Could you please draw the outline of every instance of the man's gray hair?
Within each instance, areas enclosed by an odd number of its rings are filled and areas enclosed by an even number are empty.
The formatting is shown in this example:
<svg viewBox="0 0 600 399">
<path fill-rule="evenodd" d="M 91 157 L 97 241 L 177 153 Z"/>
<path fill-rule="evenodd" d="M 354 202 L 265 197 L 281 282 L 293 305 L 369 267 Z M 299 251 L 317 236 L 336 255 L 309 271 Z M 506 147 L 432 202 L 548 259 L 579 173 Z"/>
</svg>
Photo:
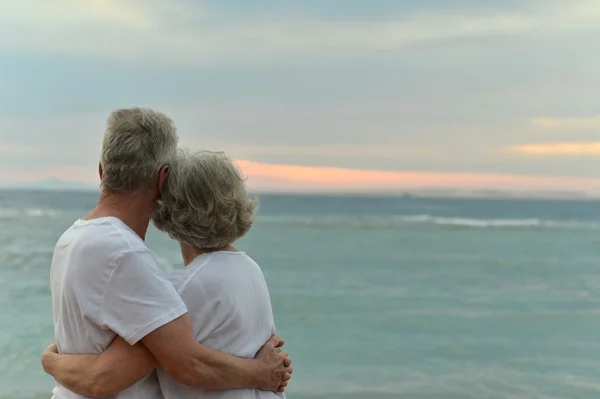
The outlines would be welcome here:
<svg viewBox="0 0 600 399">
<path fill-rule="evenodd" d="M 101 187 L 111 191 L 128 194 L 134 193 L 151 187 L 157 183 L 157 174 L 161 167 L 168 163 L 176 155 L 178 138 L 173 121 L 162 113 L 143 108 L 116 109 L 108 118 L 106 131 L 104 137 L 100 161 L 103 171 Z"/>
<path fill-rule="evenodd" d="M 256 201 L 249 198 L 244 185 L 244 180 L 238 168 L 224 153 L 205 151 L 194 153 L 182 149 L 171 164 L 163 185 L 161 197 L 156 204 L 151 218 L 158 229 L 171 234 L 177 241 L 191 245 L 197 248 L 215 249 L 222 248 L 242 237 L 249 231 L 257 205 Z"/>
</svg>

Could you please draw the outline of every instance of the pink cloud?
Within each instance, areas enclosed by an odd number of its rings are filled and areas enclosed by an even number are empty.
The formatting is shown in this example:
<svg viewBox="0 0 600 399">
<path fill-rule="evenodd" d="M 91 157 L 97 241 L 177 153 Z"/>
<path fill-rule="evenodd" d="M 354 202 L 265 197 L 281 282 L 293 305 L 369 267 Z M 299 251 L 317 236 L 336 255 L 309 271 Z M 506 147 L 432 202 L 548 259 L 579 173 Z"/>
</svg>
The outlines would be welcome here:
<svg viewBox="0 0 600 399">
<path fill-rule="evenodd" d="M 600 156 L 600 142 L 574 142 L 572 143 L 559 143 L 541 144 L 523 145 L 513 148 L 513 151 L 529 155 L 550 156 L 563 156 L 567 155 L 590 156 Z"/>
<path fill-rule="evenodd" d="M 248 179 L 249 186 L 258 190 L 272 190 L 283 189 L 297 191 L 317 190 L 321 191 L 388 190 L 439 188 L 458 189 L 544 190 L 572 190 L 593 191 L 600 190 L 600 179 L 564 177 L 521 176 L 515 175 L 480 173 L 459 173 L 413 172 L 369 170 L 270 164 L 241 160 L 237 160 L 238 164 Z"/>
<path fill-rule="evenodd" d="M 312 191 L 331 192 L 419 189 L 435 188 L 444 189 L 489 189 L 526 191 L 531 190 L 573 190 L 587 192 L 600 192 L 600 179 L 568 177 L 526 176 L 503 174 L 473 173 L 414 172 L 370 170 L 261 163 L 247 160 L 237 160 L 236 162 L 247 178 L 248 187 L 252 190 L 265 191 L 304 192 Z M 5 171 L 0 174 L 0 180 L 7 182 L 33 182 L 54 177 L 67 181 L 85 182 L 91 185 L 98 184 L 97 170 L 90 168 L 73 165 L 59 168 L 28 172 L 15 172 Z"/>
</svg>

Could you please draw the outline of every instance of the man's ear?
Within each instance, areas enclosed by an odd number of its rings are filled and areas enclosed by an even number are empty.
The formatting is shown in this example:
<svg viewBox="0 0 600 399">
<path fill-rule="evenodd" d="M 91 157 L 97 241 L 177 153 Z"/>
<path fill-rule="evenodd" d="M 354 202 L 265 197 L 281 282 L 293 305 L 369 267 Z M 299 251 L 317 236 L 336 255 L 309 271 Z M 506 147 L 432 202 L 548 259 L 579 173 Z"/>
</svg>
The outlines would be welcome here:
<svg viewBox="0 0 600 399">
<path fill-rule="evenodd" d="M 168 235 L 172 240 L 176 240 L 175 239 L 171 233 L 168 233 Z"/>
<path fill-rule="evenodd" d="M 166 178 L 169 169 L 169 165 L 165 165 L 159 170 L 158 183 L 158 190 L 159 198 L 162 193 L 164 182 Z"/>
<path fill-rule="evenodd" d="M 102 181 L 103 174 L 103 170 L 101 162 L 99 162 L 98 165 L 98 169 L 100 180 Z"/>
</svg>

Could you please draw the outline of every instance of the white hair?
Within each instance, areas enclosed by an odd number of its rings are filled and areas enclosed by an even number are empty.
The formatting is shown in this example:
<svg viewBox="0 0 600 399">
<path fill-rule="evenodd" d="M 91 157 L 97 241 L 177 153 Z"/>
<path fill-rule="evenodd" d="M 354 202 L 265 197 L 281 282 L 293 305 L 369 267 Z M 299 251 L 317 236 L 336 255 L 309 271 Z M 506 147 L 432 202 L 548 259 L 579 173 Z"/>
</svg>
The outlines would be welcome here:
<svg viewBox="0 0 600 399">
<path fill-rule="evenodd" d="M 106 131 L 104 136 L 100 162 L 103 170 L 101 187 L 111 191 L 130 194 L 148 188 L 157 183 L 157 174 L 161 167 L 167 164 L 176 154 L 178 138 L 173 121 L 162 113 L 143 108 L 116 109 L 108 118 Z"/>
<path fill-rule="evenodd" d="M 256 201 L 249 198 L 244 185 L 244 180 L 239 170 L 224 153 L 205 151 L 193 153 L 181 149 L 171 164 L 163 185 L 161 197 L 156 203 L 152 216 L 153 222 L 158 229 L 172 235 L 177 241 L 191 245 L 197 248 L 215 249 L 222 248 L 242 237 L 250 230 L 257 205 Z"/>
</svg>

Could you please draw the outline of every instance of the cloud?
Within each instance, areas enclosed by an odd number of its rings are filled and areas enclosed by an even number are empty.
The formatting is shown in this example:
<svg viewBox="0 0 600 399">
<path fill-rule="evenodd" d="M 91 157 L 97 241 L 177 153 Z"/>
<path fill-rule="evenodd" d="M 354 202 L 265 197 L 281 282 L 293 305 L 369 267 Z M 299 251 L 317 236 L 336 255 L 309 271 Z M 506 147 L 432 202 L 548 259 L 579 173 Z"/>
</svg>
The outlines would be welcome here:
<svg viewBox="0 0 600 399">
<path fill-rule="evenodd" d="M 587 164 L 595 159 L 591 157 L 579 157 L 576 162 L 567 157 L 550 157 L 516 156 L 512 146 L 527 136 L 536 135 L 535 131 L 522 130 L 520 126 L 513 128 L 495 128 L 483 125 L 455 125 L 444 119 L 439 121 L 394 103 L 334 104 L 325 106 L 273 105 L 240 102 L 223 102 L 218 104 L 183 107 L 158 108 L 175 120 L 181 138 L 180 145 L 194 150 L 207 149 L 224 151 L 234 158 L 270 164 L 307 165 L 361 169 L 466 172 L 475 171 L 485 173 L 580 176 L 600 177 L 598 169 Z M 84 114 L 59 114 L 0 118 L 0 169 L 28 171 L 51 170 L 68 164 L 73 171 L 80 168 L 91 172 L 94 179 L 104 129 L 110 108 L 103 112 Z"/>
<path fill-rule="evenodd" d="M 593 117 L 575 117 L 553 118 L 549 117 L 545 118 L 536 118 L 532 120 L 532 125 L 539 128 L 550 129 L 562 129 L 566 130 L 585 129 L 595 129 L 600 128 L 600 116 Z"/>
<path fill-rule="evenodd" d="M 593 105 L 598 103 L 599 76 L 594 69 L 600 59 L 597 53 L 589 50 L 600 28 L 600 3 L 596 1 L 526 1 L 497 4 L 450 2 L 440 7 L 441 2 L 380 2 L 376 15 L 345 7 L 318 14 L 313 1 L 281 6 L 215 2 L 188 0 L 94 0 L 0 1 L 0 93 L 0 170 L 17 169 L 34 177 L 42 171 L 66 176 L 79 170 L 93 180 L 106 117 L 112 108 L 136 104 L 161 109 L 176 119 L 183 146 L 224 150 L 232 156 L 268 165 L 306 165 L 360 169 L 469 172 L 600 177 L 594 146 L 600 122 Z M 292 185 L 284 177 L 253 177 Z"/>
<path fill-rule="evenodd" d="M 0 142 L 0 155 L 4 157 L 14 157 L 33 156 L 37 156 L 50 153 L 48 147 L 43 147 L 28 145 L 17 145 L 9 143 Z"/>
<path fill-rule="evenodd" d="M 250 16 L 225 14 L 200 2 L 173 2 L 169 0 L 57 0 L 50 2 L 23 0 L 17 2 L 4 1 L 0 21 L 0 48 L 15 51 L 43 51 L 52 53 L 107 57 L 120 60 L 145 61 L 178 66 L 209 65 L 228 63 L 280 62 L 284 60 L 295 60 L 318 54 L 336 55 L 368 51 L 396 51 L 410 46 L 500 35 L 539 35 L 570 31 L 583 31 L 596 28 L 600 20 L 599 3 L 592 1 L 563 2 L 551 4 L 547 2 L 533 2 L 529 8 L 489 12 L 472 13 L 417 11 L 402 15 L 392 15 L 384 20 L 324 20 L 316 18 L 281 15 Z"/>
<path fill-rule="evenodd" d="M 164 2 L 146 1 L 146 5 L 139 1 L 123 0 L 61 0 L 50 2 L 30 0 L 25 0 L 20 2 L 2 1 L 2 12 L 0 19 L 7 21 L 16 27 L 30 27 L 39 26 L 46 27 L 57 23 L 66 24 L 61 28 L 66 31 L 78 28 L 85 31 L 101 24 L 111 24 L 118 28 L 129 28 L 139 30 L 146 30 L 156 25 L 156 18 L 160 12 L 164 12 Z"/>
<path fill-rule="evenodd" d="M 600 142 L 583 142 L 579 143 L 562 143 L 540 144 L 522 145 L 512 148 L 513 151 L 520 153 L 529 155 L 552 156 L 567 156 L 571 155 L 586 156 L 600 156 Z"/>
<path fill-rule="evenodd" d="M 481 173 L 440 173 L 364 170 L 341 168 L 317 167 L 260 163 L 238 159 L 237 163 L 248 178 L 249 186 L 255 189 L 275 191 L 279 188 L 284 187 L 289 191 L 305 191 L 314 190 L 330 192 L 349 191 L 424 189 L 430 188 L 447 189 L 490 189 L 527 191 L 528 190 L 572 190 L 586 192 L 600 191 L 600 179 L 594 178 L 560 177 L 526 176 L 503 174 Z"/>
<path fill-rule="evenodd" d="M 516 191 L 526 191 L 535 190 L 546 191 L 569 190 L 588 193 L 600 193 L 600 178 L 592 178 L 527 176 L 485 173 L 441 173 L 369 170 L 295 165 L 288 165 L 238 160 L 236 162 L 246 176 L 249 189 L 256 191 L 303 192 L 359 192 L 396 191 L 433 188 L 438 189 L 492 189 Z M 98 185 L 97 171 L 93 168 L 76 165 L 66 165 L 61 167 L 34 171 L 16 171 L 4 170 L 0 172 L 0 181 L 7 183 L 40 181 L 51 178 L 57 178 L 67 182 L 76 182 Z"/>
<path fill-rule="evenodd" d="M 225 147 L 227 152 L 233 154 L 250 157 L 263 156 L 275 156 L 279 157 L 286 156 L 300 157 L 304 156 L 315 157 L 325 157 L 334 158 L 338 157 L 351 158 L 393 158 L 409 154 L 413 156 L 419 151 L 423 154 L 423 149 L 417 149 L 410 146 L 403 146 L 395 144 L 320 144 L 313 145 L 264 145 L 260 146 L 252 145 L 238 146 L 234 145 Z"/>
</svg>

